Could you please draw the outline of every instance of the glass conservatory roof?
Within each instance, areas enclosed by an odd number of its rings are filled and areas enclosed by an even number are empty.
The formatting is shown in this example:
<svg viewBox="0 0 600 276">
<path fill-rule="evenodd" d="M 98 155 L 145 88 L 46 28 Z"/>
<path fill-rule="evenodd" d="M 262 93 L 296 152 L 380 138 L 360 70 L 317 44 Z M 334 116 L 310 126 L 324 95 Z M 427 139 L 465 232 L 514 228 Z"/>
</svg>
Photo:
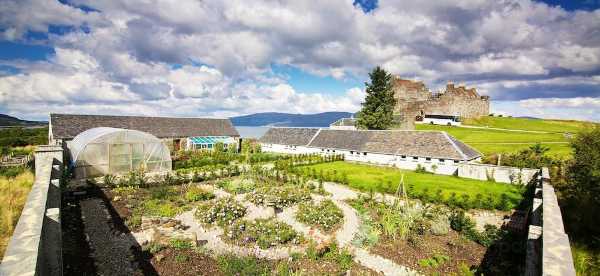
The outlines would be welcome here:
<svg viewBox="0 0 600 276">
<path fill-rule="evenodd" d="M 218 143 L 229 144 L 234 143 L 234 139 L 232 137 L 228 136 L 203 136 L 201 137 L 191 137 L 189 138 L 192 144 L 214 144 Z"/>
</svg>

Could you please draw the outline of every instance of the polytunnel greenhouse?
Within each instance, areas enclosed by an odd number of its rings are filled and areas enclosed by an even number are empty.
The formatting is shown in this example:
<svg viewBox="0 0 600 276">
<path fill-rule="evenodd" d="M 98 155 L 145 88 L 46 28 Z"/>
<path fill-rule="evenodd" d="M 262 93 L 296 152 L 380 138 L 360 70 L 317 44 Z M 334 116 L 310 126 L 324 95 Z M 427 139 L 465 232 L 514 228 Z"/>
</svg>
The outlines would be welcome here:
<svg viewBox="0 0 600 276">
<path fill-rule="evenodd" d="M 70 151 L 71 163 L 75 177 L 80 178 L 95 177 L 110 174 L 124 174 L 134 170 L 143 170 L 146 172 L 158 172 L 171 170 L 171 159 L 169 149 L 156 137 L 148 133 L 140 131 L 116 128 L 100 127 L 90 129 L 80 133 L 69 143 L 68 147 Z"/>
</svg>

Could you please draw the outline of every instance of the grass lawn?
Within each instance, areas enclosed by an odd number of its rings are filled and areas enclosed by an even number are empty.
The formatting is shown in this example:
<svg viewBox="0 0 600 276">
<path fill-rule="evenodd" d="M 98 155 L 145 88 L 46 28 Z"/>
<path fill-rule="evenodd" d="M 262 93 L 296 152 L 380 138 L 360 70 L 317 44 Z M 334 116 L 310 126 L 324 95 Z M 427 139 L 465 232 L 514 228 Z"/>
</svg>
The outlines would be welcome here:
<svg viewBox="0 0 600 276">
<path fill-rule="evenodd" d="M 495 117 L 485 116 L 480 118 L 470 119 L 465 119 L 463 124 L 468 125 L 510 129 L 539 131 L 565 133 L 566 132 L 575 133 L 583 129 L 593 126 L 594 123 L 580 121 L 566 120 L 558 120 L 536 119 L 521 118 Z"/>
<path fill-rule="evenodd" d="M 3 202 L 0 206 L 0 259 L 1 259 L 7 246 L 14 229 L 19 218 L 23 207 L 34 180 L 34 174 L 28 171 L 26 171 L 13 178 L 8 178 L 4 176 L 0 176 L 0 202 Z"/>
<path fill-rule="evenodd" d="M 400 181 L 402 173 L 404 176 L 404 182 L 407 188 L 412 185 L 415 193 L 422 193 L 426 188 L 432 195 L 440 188 L 443 194 L 446 198 L 454 191 L 459 197 L 466 193 L 472 199 L 479 193 L 485 197 L 489 195 L 495 200 L 498 200 L 502 193 L 506 193 L 513 203 L 517 203 L 522 197 L 519 187 L 515 185 L 461 178 L 453 176 L 438 175 L 426 173 L 417 173 L 413 171 L 384 167 L 338 161 L 339 162 L 325 163 L 308 166 L 318 171 L 322 170 L 325 172 L 334 170 L 338 173 L 347 174 L 350 186 L 363 191 L 369 191 L 373 188 L 376 192 L 386 190 L 386 183 L 391 182 L 394 191 Z"/>
<path fill-rule="evenodd" d="M 477 129 L 456 127 L 436 125 L 416 124 L 416 130 L 437 130 L 444 131 L 456 138 L 480 151 L 485 155 L 489 155 L 495 153 L 514 153 L 526 148 L 536 143 L 540 143 L 550 148 L 548 154 L 558 157 L 568 157 L 572 154 L 568 142 L 570 141 L 561 133 L 532 133 L 485 129 Z"/>
</svg>

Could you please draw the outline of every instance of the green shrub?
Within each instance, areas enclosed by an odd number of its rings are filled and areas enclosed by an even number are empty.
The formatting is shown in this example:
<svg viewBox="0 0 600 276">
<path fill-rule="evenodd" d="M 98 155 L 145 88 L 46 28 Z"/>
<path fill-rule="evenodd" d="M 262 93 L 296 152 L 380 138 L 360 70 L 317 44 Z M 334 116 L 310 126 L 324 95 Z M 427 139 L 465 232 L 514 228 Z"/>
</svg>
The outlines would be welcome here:
<svg viewBox="0 0 600 276">
<path fill-rule="evenodd" d="M 177 196 L 177 192 L 173 187 L 169 187 L 162 186 L 150 189 L 152 199 L 165 200 L 167 200 L 176 196 Z"/>
<path fill-rule="evenodd" d="M 175 256 L 175 262 L 180 263 L 184 263 L 188 261 L 189 260 L 189 256 L 183 254 L 179 254 Z"/>
<path fill-rule="evenodd" d="M 193 245 L 191 241 L 186 239 L 173 238 L 169 240 L 169 244 L 172 248 L 181 250 L 184 249 L 188 249 L 192 248 Z"/>
<path fill-rule="evenodd" d="M 287 185 L 289 186 L 270 186 L 257 188 L 256 190 L 246 195 L 246 199 L 251 202 L 257 205 L 265 205 L 272 206 L 276 208 L 282 208 L 287 207 L 300 202 L 310 200 L 310 192 L 306 189 L 301 189 L 296 186 Z"/>
<path fill-rule="evenodd" d="M 324 200 L 317 204 L 310 202 L 303 203 L 299 205 L 298 211 L 296 213 L 296 218 L 301 222 L 314 226 L 327 232 L 333 230 L 341 222 L 343 218 L 343 214 L 341 210 L 330 200 Z"/>
<path fill-rule="evenodd" d="M 475 224 L 470 218 L 465 215 L 464 211 L 460 210 L 462 211 L 456 211 L 451 214 L 449 218 L 450 220 L 450 225 L 452 229 L 459 232 L 468 231 L 474 229 L 475 225 Z"/>
<path fill-rule="evenodd" d="M 150 242 L 143 248 L 145 248 L 144 250 L 149 252 L 151 254 L 155 254 L 159 252 L 165 248 L 163 245 L 157 242 Z"/>
<path fill-rule="evenodd" d="M 450 261 L 450 257 L 446 255 L 439 254 L 435 254 L 435 255 L 429 258 L 419 260 L 419 265 L 423 267 L 436 268 L 441 265 L 442 265 L 447 262 Z"/>
<path fill-rule="evenodd" d="M 240 257 L 233 255 L 220 255 L 217 259 L 218 266 L 221 272 L 226 275 L 265 275 L 270 275 L 270 269 L 267 263 L 262 262 L 253 257 Z"/>
<path fill-rule="evenodd" d="M 144 202 L 142 206 L 143 214 L 149 216 L 172 217 L 179 213 L 181 209 L 175 206 L 173 203 L 156 199 L 151 199 Z"/>
<path fill-rule="evenodd" d="M 496 208 L 500 210 L 508 211 L 512 208 L 509 196 L 505 193 L 502 193 L 500 199 Z"/>
<path fill-rule="evenodd" d="M 200 220 L 201 222 L 209 224 L 214 223 L 218 224 L 220 226 L 230 225 L 236 220 L 242 217 L 246 214 L 246 208 L 239 203 L 233 198 L 223 198 L 220 199 L 200 204 L 195 214 L 196 218 Z"/>
<path fill-rule="evenodd" d="M 210 190 L 206 188 L 197 186 L 192 186 L 190 187 L 189 187 L 185 194 L 185 198 L 186 200 L 191 202 L 207 200 L 215 198 L 215 197 L 214 193 Z"/>
<path fill-rule="evenodd" d="M 278 245 L 293 244 L 298 244 L 301 242 L 302 238 L 292 227 L 284 223 L 269 219 L 257 219 L 254 221 L 238 220 L 231 225 L 226 227 L 225 232 L 227 238 L 246 244 L 249 243 L 256 243 L 260 248 L 265 249 Z"/>
</svg>

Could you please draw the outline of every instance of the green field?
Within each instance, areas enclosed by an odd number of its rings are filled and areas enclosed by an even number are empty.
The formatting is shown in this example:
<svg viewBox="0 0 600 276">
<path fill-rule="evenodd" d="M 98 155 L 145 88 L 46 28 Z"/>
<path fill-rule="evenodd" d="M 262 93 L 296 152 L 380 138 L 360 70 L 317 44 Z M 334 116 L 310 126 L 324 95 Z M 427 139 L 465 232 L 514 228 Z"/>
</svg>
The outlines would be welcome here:
<svg viewBox="0 0 600 276">
<path fill-rule="evenodd" d="M 467 125 L 497 128 L 520 130 L 540 131 L 549 132 L 566 133 L 564 132 L 574 133 L 597 124 L 588 122 L 568 120 L 559 120 L 537 119 L 503 117 L 496 117 L 487 116 L 474 119 L 465 119 L 463 124 Z"/>
<path fill-rule="evenodd" d="M 443 196 L 447 198 L 454 192 L 459 197 L 466 193 L 471 199 L 475 198 L 478 193 L 485 197 L 490 196 L 496 201 L 503 193 L 507 194 L 513 203 L 518 202 L 521 198 L 521 194 L 518 186 L 514 185 L 497 183 L 494 182 L 460 178 L 453 176 L 439 175 L 427 173 L 419 173 L 412 171 L 383 167 L 338 161 L 339 162 L 325 163 L 308 166 L 318 171 L 329 172 L 335 171 L 340 174 L 347 174 L 348 178 L 349 186 L 364 191 L 369 191 L 372 189 L 376 191 L 394 191 L 399 183 L 402 175 L 404 174 L 404 182 L 406 187 L 413 186 L 413 193 L 422 193 L 426 188 L 431 195 L 441 188 Z M 392 187 L 386 187 L 387 183 L 391 183 Z"/>
<path fill-rule="evenodd" d="M 568 143 L 570 139 L 561 133 L 538 133 L 522 132 L 487 129 L 480 129 L 434 125 L 416 124 L 416 130 L 435 130 L 444 131 L 463 142 L 473 147 L 485 155 L 497 153 L 514 153 L 527 148 L 536 143 L 540 143 L 550 148 L 549 155 L 560 157 L 568 157 L 572 154 Z"/>
</svg>

